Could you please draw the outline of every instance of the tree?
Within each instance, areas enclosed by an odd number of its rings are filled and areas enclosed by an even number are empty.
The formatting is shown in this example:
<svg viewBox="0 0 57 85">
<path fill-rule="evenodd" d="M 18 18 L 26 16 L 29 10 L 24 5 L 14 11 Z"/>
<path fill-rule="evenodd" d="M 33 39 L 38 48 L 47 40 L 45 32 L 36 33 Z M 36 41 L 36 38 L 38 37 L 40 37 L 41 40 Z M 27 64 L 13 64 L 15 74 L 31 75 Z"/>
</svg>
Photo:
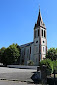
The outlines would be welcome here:
<svg viewBox="0 0 57 85">
<path fill-rule="evenodd" d="M 51 48 L 47 51 L 46 58 L 48 58 L 52 60 L 52 61 L 57 59 L 57 48 L 55 49 L 56 48 Z"/>
<path fill-rule="evenodd" d="M 53 61 L 53 72 L 55 70 L 57 74 L 57 60 L 55 61 Z"/>
<path fill-rule="evenodd" d="M 13 44 L 11 45 L 7 48 L 5 50 L 3 54 L 2 61 L 4 65 L 14 64 L 16 61 L 17 63 L 17 61 L 20 56 L 20 51 L 18 47 L 17 48 L 17 44 Z"/>
<path fill-rule="evenodd" d="M 45 59 L 40 62 L 40 66 L 41 68 L 43 64 L 44 65 L 47 67 L 47 74 L 54 72 L 53 71 L 53 61 L 52 63 L 51 59 Z"/>
<path fill-rule="evenodd" d="M 4 60 L 3 55 L 6 48 L 4 47 L 3 46 L 0 50 L 0 62 L 2 63 L 3 58 Z"/>
</svg>

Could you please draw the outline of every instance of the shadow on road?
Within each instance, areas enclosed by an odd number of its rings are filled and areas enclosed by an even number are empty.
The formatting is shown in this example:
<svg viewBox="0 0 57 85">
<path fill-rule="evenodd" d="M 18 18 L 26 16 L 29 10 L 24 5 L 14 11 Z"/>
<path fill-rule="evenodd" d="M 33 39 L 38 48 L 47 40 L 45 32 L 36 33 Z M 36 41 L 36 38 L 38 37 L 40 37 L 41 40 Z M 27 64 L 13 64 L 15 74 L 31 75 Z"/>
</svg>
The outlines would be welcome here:
<svg viewBox="0 0 57 85">
<path fill-rule="evenodd" d="M 34 84 L 39 84 L 40 80 L 41 81 L 37 72 L 32 72 L 35 73 L 31 76 L 31 80 L 32 79 Z"/>
</svg>

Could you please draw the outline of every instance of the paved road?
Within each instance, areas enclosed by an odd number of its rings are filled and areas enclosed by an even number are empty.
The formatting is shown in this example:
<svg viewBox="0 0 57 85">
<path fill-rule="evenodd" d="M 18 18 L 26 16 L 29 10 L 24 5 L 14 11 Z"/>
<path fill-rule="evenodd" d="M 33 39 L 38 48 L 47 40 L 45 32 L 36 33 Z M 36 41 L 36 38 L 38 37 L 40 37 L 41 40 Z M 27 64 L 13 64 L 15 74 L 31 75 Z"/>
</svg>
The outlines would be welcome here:
<svg viewBox="0 0 57 85">
<path fill-rule="evenodd" d="M 36 70 L 28 69 L 20 69 L 12 68 L 0 67 L 0 85 L 23 85 L 21 84 L 25 85 L 29 84 L 28 83 L 32 85 L 31 83 L 33 83 L 33 82 L 30 77 L 34 74 L 35 71 L 36 73 Z"/>
<path fill-rule="evenodd" d="M 3 80 L 1 81 L 0 79 L 0 85 L 27 85 L 27 83 L 21 82 L 20 82 L 8 81 Z"/>
<path fill-rule="evenodd" d="M 20 82 L 8 81 L 1 81 L 0 79 L 0 85 L 42 85 L 40 84 L 31 84 L 24 82 Z"/>
<path fill-rule="evenodd" d="M 35 72 L 37 70 L 29 69 L 22 69 L 10 68 L 4 67 L 0 67 L 0 73 L 7 73 L 20 72 Z"/>
<path fill-rule="evenodd" d="M 37 71 L 36 70 L 28 69 L 22 69 L 10 68 L 0 67 L 0 79 L 5 79 L 10 80 L 17 79 L 21 81 L 24 81 L 30 79 L 30 77 L 34 74 L 32 73 Z"/>
<path fill-rule="evenodd" d="M 31 84 L 23 82 L 19 82 L 7 81 L 0 81 L 0 85 L 43 85 L 41 84 Z"/>
</svg>

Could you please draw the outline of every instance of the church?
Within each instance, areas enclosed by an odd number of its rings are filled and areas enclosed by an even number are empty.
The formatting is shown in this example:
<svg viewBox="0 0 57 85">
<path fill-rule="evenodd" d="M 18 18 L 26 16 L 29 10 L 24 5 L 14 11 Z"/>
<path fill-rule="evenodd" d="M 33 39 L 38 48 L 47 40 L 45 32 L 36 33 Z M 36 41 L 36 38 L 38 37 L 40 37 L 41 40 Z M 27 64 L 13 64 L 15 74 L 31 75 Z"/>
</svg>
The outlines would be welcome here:
<svg viewBox="0 0 57 85">
<path fill-rule="evenodd" d="M 46 28 L 44 22 L 43 22 L 40 10 L 39 8 L 39 12 L 37 22 L 34 27 L 34 35 L 33 42 L 28 43 L 20 46 L 21 50 L 20 64 L 23 65 L 28 65 L 29 60 L 32 60 L 34 63 L 34 65 L 39 65 L 39 62 L 44 59 L 47 51 L 47 43 L 46 32 Z"/>
</svg>

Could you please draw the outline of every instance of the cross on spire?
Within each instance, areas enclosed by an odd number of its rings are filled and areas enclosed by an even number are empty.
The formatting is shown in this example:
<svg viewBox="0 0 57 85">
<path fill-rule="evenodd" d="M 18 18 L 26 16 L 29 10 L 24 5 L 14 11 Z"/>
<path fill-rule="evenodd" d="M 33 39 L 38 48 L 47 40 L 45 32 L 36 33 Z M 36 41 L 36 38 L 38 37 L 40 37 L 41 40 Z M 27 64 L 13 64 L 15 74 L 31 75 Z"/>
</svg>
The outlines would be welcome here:
<svg viewBox="0 0 57 85">
<path fill-rule="evenodd" d="M 40 8 L 40 3 L 39 5 L 39 10 Z"/>
</svg>

